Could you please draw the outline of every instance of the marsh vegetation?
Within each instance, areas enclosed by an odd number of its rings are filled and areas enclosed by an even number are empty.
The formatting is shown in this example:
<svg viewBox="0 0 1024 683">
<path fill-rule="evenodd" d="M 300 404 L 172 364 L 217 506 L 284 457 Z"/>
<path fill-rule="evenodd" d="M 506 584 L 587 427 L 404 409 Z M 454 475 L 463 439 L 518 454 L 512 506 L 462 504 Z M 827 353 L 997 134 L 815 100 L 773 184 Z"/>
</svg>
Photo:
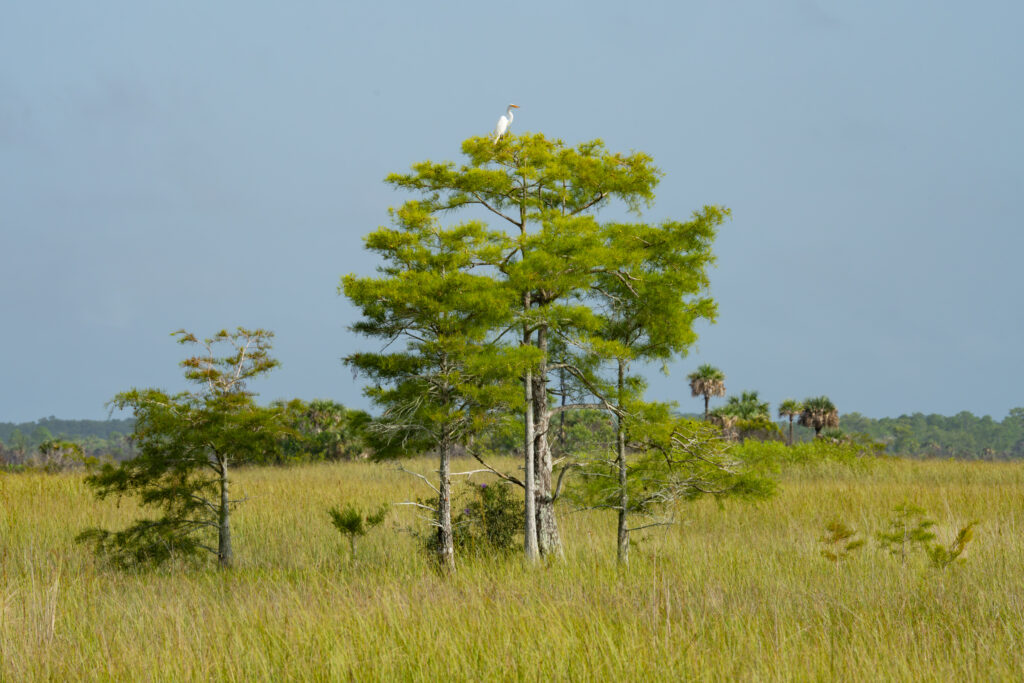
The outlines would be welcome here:
<svg viewBox="0 0 1024 683">
<path fill-rule="evenodd" d="M 139 514 L 130 501 L 97 501 L 78 474 L 25 473 L 0 477 L 2 556 L 0 560 L 0 680 L 136 679 L 141 675 L 167 680 L 227 679 L 328 680 L 535 679 L 538 665 L 552 679 L 841 680 L 936 680 L 1013 679 L 1024 669 L 1022 584 L 1024 473 L 1016 464 L 879 459 L 857 463 L 814 462 L 781 467 L 777 495 L 755 504 L 707 499 L 679 505 L 678 524 L 634 534 L 630 567 L 625 571 L 616 563 L 614 513 L 558 507 L 567 559 L 527 568 L 520 555 L 463 554 L 459 573 L 445 579 L 414 535 L 404 532 L 421 524 L 412 508 L 394 508 L 383 526 L 362 537 L 354 559 L 324 510 L 348 500 L 397 502 L 419 496 L 421 483 L 384 464 L 352 462 L 238 470 L 235 489 L 249 501 L 235 513 L 236 566 L 226 573 L 210 562 L 134 572 L 117 571 L 74 539 L 83 526 L 124 526 Z M 937 570 L 921 552 L 899 561 L 877 545 L 875 533 L 888 531 L 895 507 L 907 503 L 928 510 L 937 539 L 949 544 L 963 526 L 975 520 L 974 539 L 956 562 Z M 822 556 L 826 526 L 837 517 L 867 541 L 838 562 Z M 407 468 L 428 475 L 437 462 L 426 458 L 406 463 Z"/>
</svg>

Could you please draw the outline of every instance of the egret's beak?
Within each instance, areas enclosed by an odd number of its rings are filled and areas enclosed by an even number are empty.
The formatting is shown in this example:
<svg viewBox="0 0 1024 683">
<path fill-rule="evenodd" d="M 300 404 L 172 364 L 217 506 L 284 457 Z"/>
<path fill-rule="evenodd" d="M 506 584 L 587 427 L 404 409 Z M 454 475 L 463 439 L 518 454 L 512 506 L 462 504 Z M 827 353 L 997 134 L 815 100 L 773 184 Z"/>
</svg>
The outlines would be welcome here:
<svg viewBox="0 0 1024 683">
<path fill-rule="evenodd" d="M 513 105 L 515 104 L 509 106 L 512 106 L 510 107 L 516 108 L 520 108 L 520 106 L 518 105 Z"/>
</svg>

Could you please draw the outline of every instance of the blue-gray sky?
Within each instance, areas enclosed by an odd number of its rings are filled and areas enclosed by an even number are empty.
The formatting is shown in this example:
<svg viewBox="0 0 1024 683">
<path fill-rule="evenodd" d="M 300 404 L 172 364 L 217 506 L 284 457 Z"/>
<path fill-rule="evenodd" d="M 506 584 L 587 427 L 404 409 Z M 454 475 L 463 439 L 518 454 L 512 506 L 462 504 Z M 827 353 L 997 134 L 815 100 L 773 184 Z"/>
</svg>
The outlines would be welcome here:
<svg viewBox="0 0 1024 683">
<path fill-rule="evenodd" d="M 271 328 L 282 367 L 253 388 L 265 399 L 322 397 L 366 405 L 340 357 L 366 343 L 346 332 L 355 313 L 336 292 L 339 275 L 373 272 L 360 237 L 387 221 L 386 209 L 402 200 L 381 178 L 423 159 L 457 159 L 462 139 L 491 130 L 508 102 L 520 104 L 512 130 L 544 133 L 573 143 L 600 136 L 613 151 L 645 150 L 665 173 L 650 219 L 684 218 L 706 202 L 734 210 L 717 242 L 713 292 L 720 304 L 720 319 L 667 378 L 653 374 L 651 395 L 698 411 L 684 376 L 702 361 L 722 367 L 731 393 L 753 388 L 773 402 L 827 393 L 842 411 L 878 416 L 967 410 L 1000 418 L 1024 400 L 1024 281 L 1022 104 L 1024 99 L 1024 6 L 1016 2 L 744 2 L 400 3 L 132 2 L 5 2 L 0 12 L 0 421 L 105 417 L 104 402 L 131 385 L 183 389 L 172 331 L 184 327 L 202 335 L 237 325 Z"/>
</svg>

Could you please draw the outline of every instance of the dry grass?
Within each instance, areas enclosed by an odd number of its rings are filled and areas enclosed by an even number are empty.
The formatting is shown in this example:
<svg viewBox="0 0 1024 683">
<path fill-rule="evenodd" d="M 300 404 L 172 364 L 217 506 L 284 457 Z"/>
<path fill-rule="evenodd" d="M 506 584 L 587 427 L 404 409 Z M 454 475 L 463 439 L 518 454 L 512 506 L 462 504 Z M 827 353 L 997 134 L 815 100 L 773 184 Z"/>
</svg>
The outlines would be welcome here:
<svg viewBox="0 0 1024 683">
<path fill-rule="evenodd" d="M 398 530 L 378 529 L 362 540 L 355 565 L 348 561 L 346 544 L 330 525 L 326 508 L 348 500 L 367 506 L 424 495 L 420 482 L 387 466 L 361 463 L 240 471 L 236 490 L 249 498 L 236 515 L 235 541 L 239 567 L 229 572 L 179 567 L 129 575 L 109 569 L 72 539 L 85 525 L 121 526 L 135 511 L 130 502 L 96 502 L 76 475 L 0 475 L 0 680 L 242 680 L 437 679 L 712 680 L 1017 680 L 1024 669 L 1024 547 L 1020 528 L 1024 506 L 1024 468 L 1014 464 L 884 461 L 865 471 L 824 464 L 784 472 L 779 495 L 758 505 L 701 501 L 681 508 L 681 525 L 641 532 L 627 573 L 615 568 L 613 521 L 609 516 L 561 510 L 567 561 L 529 570 L 517 560 L 464 559 L 455 578 L 446 581 L 433 573 L 412 538 Z M 904 565 L 879 551 L 871 539 L 904 500 L 927 508 L 947 541 L 968 521 L 981 521 L 964 560 L 945 570 L 932 569 L 921 556 Z M 825 523 L 837 516 L 870 540 L 840 564 L 820 557 Z M 399 528 L 417 523 L 411 508 L 398 508 L 388 524 Z"/>
</svg>

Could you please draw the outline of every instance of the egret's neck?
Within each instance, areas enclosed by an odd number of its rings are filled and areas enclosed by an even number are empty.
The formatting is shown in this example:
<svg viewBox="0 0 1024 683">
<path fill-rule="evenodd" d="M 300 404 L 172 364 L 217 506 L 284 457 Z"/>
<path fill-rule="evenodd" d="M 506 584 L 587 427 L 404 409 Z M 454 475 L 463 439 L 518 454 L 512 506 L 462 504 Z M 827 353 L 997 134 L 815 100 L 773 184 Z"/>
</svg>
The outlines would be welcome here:
<svg viewBox="0 0 1024 683">
<path fill-rule="evenodd" d="M 513 120 L 514 116 L 512 107 L 508 107 L 507 110 L 506 114 L 509 121 L 510 122 Z"/>
</svg>

